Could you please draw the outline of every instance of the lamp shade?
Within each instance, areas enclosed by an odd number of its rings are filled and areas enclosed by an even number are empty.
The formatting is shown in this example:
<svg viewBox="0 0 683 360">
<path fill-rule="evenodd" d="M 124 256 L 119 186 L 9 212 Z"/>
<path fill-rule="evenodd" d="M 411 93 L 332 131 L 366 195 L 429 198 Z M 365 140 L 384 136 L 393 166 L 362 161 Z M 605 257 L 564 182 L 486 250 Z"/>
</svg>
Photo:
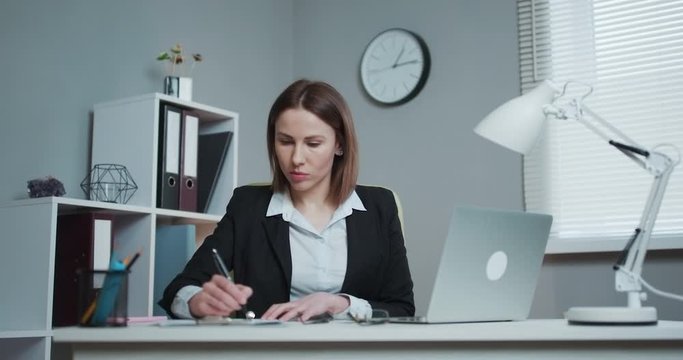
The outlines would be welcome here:
<svg viewBox="0 0 683 360">
<path fill-rule="evenodd" d="M 501 105 L 485 117 L 474 129 L 475 133 L 500 145 L 522 154 L 528 154 L 534 147 L 541 132 L 545 118 L 543 107 L 552 103 L 556 90 L 553 84 L 548 81 L 545 81 L 529 92 L 516 98 L 512 99 Z"/>
</svg>

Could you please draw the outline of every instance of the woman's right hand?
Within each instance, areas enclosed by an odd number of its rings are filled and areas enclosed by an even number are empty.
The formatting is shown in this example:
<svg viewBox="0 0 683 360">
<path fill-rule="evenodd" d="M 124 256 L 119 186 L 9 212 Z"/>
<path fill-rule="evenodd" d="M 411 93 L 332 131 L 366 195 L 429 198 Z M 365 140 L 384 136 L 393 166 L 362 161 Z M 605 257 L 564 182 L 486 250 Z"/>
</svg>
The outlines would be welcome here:
<svg viewBox="0 0 683 360">
<path fill-rule="evenodd" d="M 229 316 L 234 312 L 242 309 L 242 305 L 246 304 L 248 299 L 253 293 L 252 289 L 248 286 L 235 284 L 222 275 L 214 275 L 209 281 L 203 284 L 201 291 L 196 294 L 189 300 L 188 304 L 190 312 L 195 318 L 201 318 L 207 316 Z"/>
</svg>

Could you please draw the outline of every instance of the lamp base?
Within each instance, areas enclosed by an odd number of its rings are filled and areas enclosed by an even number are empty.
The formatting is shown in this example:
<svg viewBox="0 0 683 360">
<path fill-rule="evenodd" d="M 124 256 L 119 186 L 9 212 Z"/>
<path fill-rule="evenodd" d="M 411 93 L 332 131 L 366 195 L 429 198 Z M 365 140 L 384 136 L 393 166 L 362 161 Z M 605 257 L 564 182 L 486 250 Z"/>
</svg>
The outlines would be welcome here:
<svg viewBox="0 0 683 360">
<path fill-rule="evenodd" d="M 657 310 L 653 307 L 630 308 L 628 307 L 572 307 L 565 313 L 565 317 L 571 324 L 584 324 L 588 325 L 592 324 L 613 325 L 652 325 L 657 323 Z"/>
</svg>

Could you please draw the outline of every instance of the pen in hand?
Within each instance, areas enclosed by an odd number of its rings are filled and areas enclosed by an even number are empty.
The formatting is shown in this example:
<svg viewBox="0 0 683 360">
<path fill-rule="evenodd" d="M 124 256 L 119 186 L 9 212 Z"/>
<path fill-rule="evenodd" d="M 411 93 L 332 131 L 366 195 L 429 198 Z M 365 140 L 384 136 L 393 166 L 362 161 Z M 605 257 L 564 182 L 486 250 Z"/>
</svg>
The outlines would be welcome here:
<svg viewBox="0 0 683 360">
<path fill-rule="evenodd" d="M 232 280 L 226 267 L 220 256 L 215 248 L 212 249 L 212 254 L 214 262 L 221 275 L 222 275 L 232 282 Z M 246 303 L 244 307 L 245 318 L 251 320 L 255 318 L 255 313 L 252 311 L 246 311 Z"/>
</svg>

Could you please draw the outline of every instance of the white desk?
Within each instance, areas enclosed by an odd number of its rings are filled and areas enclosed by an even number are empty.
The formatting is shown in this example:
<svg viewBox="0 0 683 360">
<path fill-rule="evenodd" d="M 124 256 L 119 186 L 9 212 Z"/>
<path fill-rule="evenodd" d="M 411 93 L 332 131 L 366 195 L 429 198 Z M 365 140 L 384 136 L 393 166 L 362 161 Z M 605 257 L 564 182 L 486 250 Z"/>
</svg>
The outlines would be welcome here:
<svg viewBox="0 0 683 360">
<path fill-rule="evenodd" d="M 304 325 L 298 323 L 252 326 L 218 326 L 162 327 L 150 325 L 121 328 L 60 328 L 54 330 L 53 341 L 56 346 L 70 345 L 73 352 L 73 359 L 234 359 L 347 359 L 521 359 L 645 359 L 683 359 L 683 321 L 661 321 L 655 326 L 586 326 L 568 325 L 565 320 L 530 320 L 518 322 L 424 325 L 389 324 L 362 326 L 350 322 Z"/>
</svg>

